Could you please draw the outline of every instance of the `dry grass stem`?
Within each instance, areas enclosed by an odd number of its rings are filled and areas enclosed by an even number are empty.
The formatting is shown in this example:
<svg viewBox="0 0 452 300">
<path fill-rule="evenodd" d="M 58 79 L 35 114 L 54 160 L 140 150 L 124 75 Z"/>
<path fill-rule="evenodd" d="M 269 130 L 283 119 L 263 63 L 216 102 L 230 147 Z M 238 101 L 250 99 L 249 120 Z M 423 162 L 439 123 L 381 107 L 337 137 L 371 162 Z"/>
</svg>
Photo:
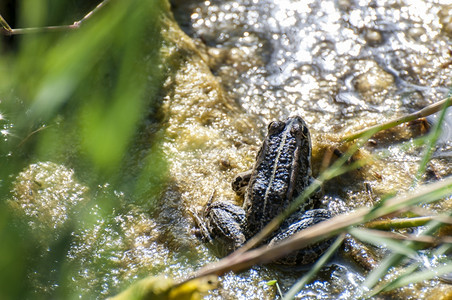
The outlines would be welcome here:
<svg viewBox="0 0 452 300">
<path fill-rule="evenodd" d="M 371 132 L 374 134 L 380 131 L 394 127 L 404 123 L 408 122 L 431 115 L 441 110 L 446 107 L 452 106 L 452 102 L 450 97 L 447 98 L 442 100 L 436 103 L 430 105 L 418 111 L 387 122 L 382 124 L 378 124 L 367 128 L 352 134 L 347 135 L 341 139 L 343 142 L 350 141 L 354 140 L 363 136 Z"/>
<path fill-rule="evenodd" d="M 70 30 L 79 28 L 83 22 L 90 18 L 92 15 L 104 6 L 109 2 L 109 0 L 105 0 L 100 3 L 92 10 L 81 19 L 82 20 L 76 21 L 71 25 L 49 26 L 40 27 L 22 28 L 12 29 L 3 17 L 0 14 L 0 25 L 2 26 L 0 31 L 2 34 L 7 36 L 23 34 L 32 34 L 41 33 Z"/>
<path fill-rule="evenodd" d="M 452 237 L 437 237 L 429 236 L 425 235 L 421 236 L 410 234 L 401 234 L 393 232 L 384 231 L 371 229 L 360 229 L 363 233 L 367 233 L 371 235 L 383 238 L 399 240 L 404 240 L 424 243 L 432 245 L 429 246 L 435 246 L 441 244 L 452 244 Z"/>
</svg>

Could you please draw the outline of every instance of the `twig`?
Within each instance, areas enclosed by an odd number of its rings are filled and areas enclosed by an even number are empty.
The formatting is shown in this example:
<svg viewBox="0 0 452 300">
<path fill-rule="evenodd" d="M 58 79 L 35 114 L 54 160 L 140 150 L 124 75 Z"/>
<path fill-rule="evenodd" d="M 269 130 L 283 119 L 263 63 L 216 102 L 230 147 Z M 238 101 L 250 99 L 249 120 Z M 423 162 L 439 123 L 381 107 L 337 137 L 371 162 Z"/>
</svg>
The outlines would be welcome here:
<svg viewBox="0 0 452 300">
<path fill-rule="evenodd" d="M 367 128 L 352 134 L 347 135 L 340 140 L 345 142 L 354 140 L 363 136 L 369 133 L 369 132 L 373 132 L 373 134 L 382 130 L 388 129 L 407 122 L 424 117 L 428 116 L 437 112 L 444 108 L 452 105 L 452 102 L 450 97 L 442 100 L 436 103 L 430 105 L 418 111 L 387 122 L 382 124 L 378 124 Z"/>
<path fill-rule="evenodd" d="M 17 146 L 17 147 L 21 147 L 30 137 L 39 132 L 53 126 L 54 125 L 50 125 L 46 126 L 44 125 L 42 126 L 28 134 Z"/>
<path fill-rule="evenodd" d="M 2 32 L 6 32 L 7 33 L 12 31 L 11 27 L 9 25 L 4 18 L 0 15 L 0 23 L 2 26 Z"/>
<path fill-rule="evenodd" d="M 52 26 L 38 27 L 22 28 L 12 29 L 3 17 L 0 14 L 0 24 L 2 27 L 0 31 L 7 36 L 23 34 L 27 34 L 49 32 L 63 31 L 68 30 L 77 29 L 81 26 L 83 22 L 90 18 L 94 13 L 107 4 L 111 0 L 105 0 L 100 3 L 92 10 L 81 19 L 79 21 L 75 21 L 73 24 L 69 25 Z"/>
</svg>

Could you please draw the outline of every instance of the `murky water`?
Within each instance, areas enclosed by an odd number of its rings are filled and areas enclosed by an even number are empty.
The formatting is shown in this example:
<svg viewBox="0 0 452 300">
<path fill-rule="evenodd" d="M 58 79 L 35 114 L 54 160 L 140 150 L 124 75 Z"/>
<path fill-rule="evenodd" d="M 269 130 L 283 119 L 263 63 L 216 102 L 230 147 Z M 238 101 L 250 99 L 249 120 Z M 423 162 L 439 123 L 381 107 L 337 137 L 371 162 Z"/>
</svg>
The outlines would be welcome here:
<svg viewBox="0 0 452 300">
<path fill-rule="evenodd" d="M 447 2 L 403 1 L 219 1 L 189 2 L 175 1 L 174 8 L 177 21 L 189 35 L 207 46 L 211 70 L 242 110 L 244 116 L 251 118 L 261 128 L 273 120 L 296 114 L 304 118 L 313 132 L 315 147 L 333 140 L 331 136 L 344 134 L 417 110 L 446 97 L 452 82 L 450 76 L 450 16 L 452 9 Z M 418 147 L 408 151 L 400 147 L 400 142 L 422 134 L 422 130 L 416 124 L 376 137 L 376 143 L 366 148 L 371 153 L 383 154 L 387 157 L 357 175 L 346 175 L 324 188 L 333 195 L 329 207 L 342 211 L 368 204 L 374 200 L 367 197 L 363 182 L 367 183 L 377 196 L 391 191 L 407 189 L 412 183 L 422 151 Z M 332 266 L 326 280 L 317 280 L 297 296 L 301 299 L 350 299 L 358 295 L 363 273 L 351 271 L 351 265 L 338 263 Z M 444 131 L 429 168 L 440 177 L 450 175 L 450 127 L 452 116 L 450 111 L 443 126 Z M 284 289 L 290 286 L 298 275 L 261 272 L 278 279 Z M 417 293 L 425 295 L 427 290 L 419 286 L 412 289 L 404 289 L 399 296 L 408 299 Z M 236 288 L 230 297 L 245 290 L 254 288 Z M 314 150 L 314 160 L 321 155 Z M 262 129 L 256 139 L 262 138 Z M 343 200 L 333 196 L 338 194 Z"/>
<path fill-rule="evenodd" d="M 243 109 L 245 114 L 253 117 L 262 128 L 272 120 L 284 118 L 292 114 L 302 115 L 314 133 L 314 139 L 323 139 L 324 134 L 351 132 L 360 128 L 417 110 L 446 97 L 450 83 L 450 34 L 449 29 L 450 7 L 443 3 L 429 3 L 418 1 L 406 3 L 402 1 L 385 2 L 371 1 L 206 1 L 175 5 L 176 15 L 182 27 L 195 39 L 199 39 L 209 47 L 208 52 L 217 59 L 211 67 L 222 83 Z M 436 155 L 450 151 L 450 124 L 452 115 L 449 111 L 441 142 L 442 146 Z M 414 173 L 411 167 L 395 164 L 380 173 L 383 180 L 391 179 L 394 169 L 407 173 L 405 179 Z M 387 160 L 417 160 L 418 153 L 414 153 L 414 157 L 391 157 Z"/>
<path fill-rule="evenodd" d="M 449 69 L 440 67 L 450 59 L 448 35 L 437 14 L 448 12 L 449 8 L 419 1 L 406 4 L 402 1 L 385 2 L 361 1 L 206 1 L 201 3 L 181 4 L 175 8 L 191 13 L 179 17 L 186 30 L 194 37 L 200 39 L 212 48 L 211 52 L 225 51 L 225 64 L 214 70 L 247 113 L 258 116 L 263 123 L 295 113 L 303 115 L 313 129 L 323 132 L 349 131 L 364 124 L 356 121 L 359 117 L 377 121 L 387 117 L 414 110 L 444 97 L 450 84 Z"/>
<path fill-rule="evenodd" d="M 324 150 L 335 143 L 336 137 L 419 109 L 445 97 L 452 83 L 451 68 L 452 7 L 445 1 L 249 1 L 174 1 L 173 8 L 179 24 L 194 39 L 195 43 L 174 28 L 166 32 L 167 43 L 162 52 L 168 54 L 168 77 L 163 88 L 164 98 L 161 113 L 165 115 L 165 124 L 161 129 L 163 144 L 158 151 L 146 149 L 146 142 L 133 149 L 129 168 L 123 172 L 128 181 L 141 165 L 140 161 L 163 155 L 168 166 L 158 166 L 170 180 L 148 179 L 136 199 L 129 199 L 130 194 L 106 183 L 88 190 L 67 167 L 48 162 L 33 164 L 17 178 L 16 207 L 24 213 L 24 219 L 40 234 L 47 234 L 46 228 L 54 228 L 59 235 L 71 235 L 69 247 L 65 251 L 70 276 L 69 294 L 102 298 L 117 292 L 120 287 L 143 275 L 166 274 L 180 280 L 203 265 L 218 259 L 191 233 L 193 224 L 188 210 L 204 205 L 215 189 L 217 199 L 238 201 L 229 185 L 234 175 L 250 168 L 269 122 L 295 114 L 302 116 L 311 129 L 314 145 L 314 173 L 319 174 Z M 419 123 L 376 136 L 362 151 L 363 155 L 376 154 L 384 156 L 382 160 L 355 172 L 344 175 L 325 186 L 330 202 L 326 204 L 336 212 L 348 211 L 363 205 L 370 205 L 384 193 L 408 189 L 413 181 L 422 151 L 419 147 L 401 143 L 424 133 Z M 208 295 L 207 299 L 273 299 L 278 295 L 275 286 L 266 285 L 267 280 L 277 280 L 284 292 L 305 272 L 260 266 L 238 275 L 228 274 L 222 278 L 220 288 Z M 358 299 L 365 272 L 339 255 L 297 297 L 301 299 Z M 451 175 L 451 112 L 428 170 L 427 181 Z M 434 280 L 402 289 L 394 298 L 410 299 L 450 290 Z M 57 288 L 58 277 L 51 281 L 37 271 L 30 276 L 40 294 L 49 295 Z M 65 218 L 73 209 L 81 206 L 86 214 L 73 229 Z M 54 237 L 44 236 L 42 247 L 44 253 L 53 247 Z M 450 209 L 447 201 L 431 207 L 436 210 Z M 156 185 L 163 186 L 163 193 L 155 195 L 149 192 Z M 179 54 L 182 62 L 173 70 L 174 61 Z M 57 272 L 44 265 L 41 272 Z M 156 130 L 143 126 L 144 130 Z"/>
</svg>

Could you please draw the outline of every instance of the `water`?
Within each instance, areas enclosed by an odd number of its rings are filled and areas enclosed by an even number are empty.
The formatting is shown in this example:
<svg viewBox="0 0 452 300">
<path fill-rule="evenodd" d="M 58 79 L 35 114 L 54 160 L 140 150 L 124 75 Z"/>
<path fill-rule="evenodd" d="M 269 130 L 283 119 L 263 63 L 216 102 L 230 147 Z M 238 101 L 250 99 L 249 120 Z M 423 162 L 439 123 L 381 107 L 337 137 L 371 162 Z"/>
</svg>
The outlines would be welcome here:
<svg viewBox="0 0 452 300">
<path fill-rule="evenodd" d="M 211 56 L 210 69 L 241 109 L 244 117 L 251 118 L 258 128 L 264 128 L 270 121 L 296 114 L 303 117 L 311 129 L 314 145 L 314 174 L 317 170 L 325 148 L 335 144 L 335 137 L 417 110 L 446 97 L 451 84 L 450 73 L 450 17 L 452 9 L 447 2 L 403 1 L 255 1 L 174 1 L 175 16 L 181 26 L 189 35 L 207 46 L 206 51 Z M 347 211 L 363 205 L 369 205 L 382 194 L 397 190 L 405 190 L 413 183 L 422 149 L 412 146 L 407 151 L 407 145 L 412 138 L 426 134 L 420 122 L 377 135 L 373 142 L 362 149 L 362 155 L 384 153 L 383 159 L 355 173 L 347 174 L 329 183 L 325 190 L 334 196 L 328 206 L 337 211 Z M 358 291 L 364 275 L 347 264 L 339 263 L 326 281 L 316 280 L 297 296 L 301 299 L 317 298 L 322 299 L 351 299 Z M 433 159 L 427 168 L 431 170 L 426 180 L 432 180 L 432 173 L 447 177 L 450 173 L 450 124 L 452 116 L 449 112 Z M 298 275 L 275 273 L 269 278 L 278 278 L 283 290 L 288 288 Z M 410 299 L 413 294 L 426 292 L 421 285 L 400 291 L 399 297 Z M 363 183 L 370 187 L 374 194 L 370 198 Z M 271 270 L 261 270 L 261 276 L 267 277 Z M 249 286 L 238 288 L 244 292 L 254 288 Z M 255 139 L 263 138 L 261 130 Z M 430 282 L 425 285 L 432 289 L 434 285 Z M 247 275 L 239 275 L 237 282 Z"/>
<path fill-rule="evenodd" d="M 324 155 L 330 147 L 340 147 L 336 139 L 343 135 L 406 113 L 410 113 L 445 97 L 451 84 L 450 44 L 452 9 L 446 1 L 238 1 L 173 1 L 175 16 L 181 26 L 198 44 L 193 43 L 174 28 L 165 33 L 163 69 L 170 70 L 164 87 L 161 111 L 164 127 L 151 122 L 142 125 L 142 133 L 131 150 L 121 174 L 125 186 L 104 183 L 87 188 L 71 168 L 47 161 L 31 165 L 16 178 L 16 207 L 33 231 L 44 236 L 40 249 L 43 263 L 29 275 L 37 294 L 48 296 L 61 289 L 60 271 L 66 276 L 66 293 L 78 297 L 101 298 L 115 293 L 122 287 L 142 276 L 164 274 L 180 279 L 204 265 L 217 259 L 192 233 L 193 224 L 188 209 L 195 209 L 205 204 L 215 189 L 215 200 L 240 201 L 231 190 L 230 183 L 234 175 L 251 167 L 269 122 L 295 114 L 302 116 L 310 128 L 313 141 L 313 169 L 315 176 L 321 171 Z M 420 123 L 395 129 L 378 135 L 360 151 L 360 156 L 381 155 L 383 159 L 331 181 L 325 187 L 329 207 L 336 212 L 345 212 L 364 205 L 371 205 L 385 193 L 405 190 L 411 187 L 423 149 L 411 144 L 412 138 L 425 134 Z M 239 275 L 227 274 L 221 280 L 220 288 L 208 295 L 207 299 L 272 299 L 278 296 L 276 288 L 265 283 L 275 279 L 285 292 L 305 271 L 258 266 Z M 299 299 L 350 299 L 359 294 L 366 273 L 339 254 L 299 295 Z M 439 145 L 429 166 L 426 181 L 450 175 L 450 112 Z M 447 289 L 438 280 L 408 287 L 391 297 L 409 299 Z M 2 140 L 10 139 L 13 125 L 0 115 Z M 438 211 L 450 208 L 450 199 L 430 208 Z M 55 253 L 64 258 L 65 268 L 61 271 L 54 257 Z M 84 213 L 70 216 L 75 207 Z M 128 189 L 127 183 L 141 183 Z M 162 139 L 161 145 L 149 140 Z M 130 192 L 137 185 L 140 190 Z M 65 247 L 57 247 L 62 240 Z"/>
</svg>

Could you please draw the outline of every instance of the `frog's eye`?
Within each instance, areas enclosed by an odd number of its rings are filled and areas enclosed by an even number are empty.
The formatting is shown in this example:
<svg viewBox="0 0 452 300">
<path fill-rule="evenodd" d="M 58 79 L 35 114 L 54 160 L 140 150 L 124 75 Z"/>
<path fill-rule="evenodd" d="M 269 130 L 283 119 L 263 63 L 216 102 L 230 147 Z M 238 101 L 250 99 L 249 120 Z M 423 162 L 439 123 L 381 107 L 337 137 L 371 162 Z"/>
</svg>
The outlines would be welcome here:
<svg viewBox="0 0 452 300">
<path fill-rule="evenodd" d="M 309 131 L 307 127 L 301 124 L 294 124 L 291 129 L 291 134 L 294 136 L 298 136 L 306 138 L 309 137 Z"/>
<path fill-rule="evenodd" d="M 294 124 L 291 129 L 291 134 L 293 135 L 297 135 L 301 130 L 299 129 L 301 129 L 299 124 Z"/>
<path fill-rule="evenodd" d="M 309 135 L 309 131 L 307 127 L 305 126 L 303 126 L 303 132 L 304 136 L 308 136 Z"/>
<path fill-rule="evenodd" d="M 268 126 L 268 132 L 269 134 L 273 134 L 278 132 L 282 130 L 285 126 L 285 123 L 280 121 L 273 121 L 275 122 L 271 122 Z"/>
</svg>

